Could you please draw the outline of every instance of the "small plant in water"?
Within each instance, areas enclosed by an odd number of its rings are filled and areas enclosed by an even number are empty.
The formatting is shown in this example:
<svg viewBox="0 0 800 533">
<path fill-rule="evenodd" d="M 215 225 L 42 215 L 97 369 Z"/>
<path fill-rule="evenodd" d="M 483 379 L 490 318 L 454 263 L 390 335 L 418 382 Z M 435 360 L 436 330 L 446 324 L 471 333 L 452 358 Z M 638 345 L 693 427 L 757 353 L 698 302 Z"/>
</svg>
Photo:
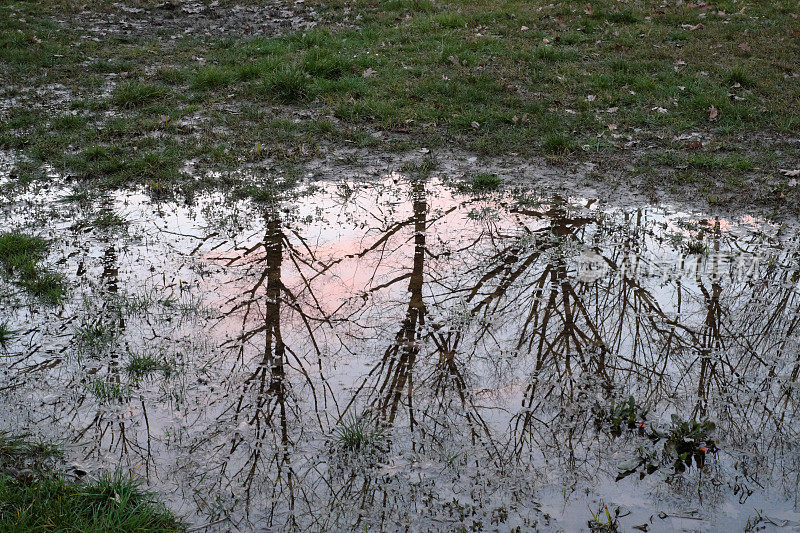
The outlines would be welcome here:
<svg viewBox="0 0 800 533">
<path fill-rule="evenodd" d="M 664 444 L 661 453 L 657 449 L 639 448 L 636 457 L 617 466 L 620 472 L 617 477 L 618 481 L 638 471 L 641 478 L 652 473 L 666 465 L 672 465 L 675 474 L 683 472 L 694 463 L 698 468 L 702 468 L 709 453 L 716 453 L 718 449 L 715 440 L 711 437 L 715 429 L 715 424 L 708 420 L 696 421 L 698 420 L 682 421 L 678 415 L 672 414 L 672 423 L 668 431 L 662 432 L 654 429 L 648 437 L 655 443 L 663 440 Z"/>
<path fill-rule="evenodd" d="M 127 224 L 127 222 L 124 218 L 109 210 L 103 210 L 94 216 L 91 222 L 92 226 L 99 229 L 106 229 L 123 226 Z"/>
<path fill-rule="evenodd" d="M 350 416 L 342 418 L 333 432 L 332 438 L 335 445 L 344 450 L 351 451 L 362 450 L 376 445 L 383 439 L 384 435 L 383 429 L 379 425 L 369 414 L 356 415 L 352 413 Z"/>
<path fill-rule="evenodd" d="M 82 325 L 77 328 L 75 335 L 77 342 L 83 349 L 90 350 L 96 350 L 104 348 L 110 345 L 116 337 L 117 332 L 114 328 L 99 321 L 98 322 Z"/>
<path fill-rule="evenodd" d="M 149 376 L 156 372 L 163 372 L 164 377 L 169 377 L 173 371 L 173 367 L 168 363 L 164 357 L 160 357 L 150 354 L 144 354 L 140 355 L 131 355 L 126 370 L 131 377 L 139 379 Z"/>
<path fill-rule="evenodd" d="M 60 458 L 63 454 L 62 448 L 55 444 L 32 439 L 26 434 L 18 434 L 0 430 L 0 474 L 12 474 L 16 471 L 23 470 L 27 468 L 39 468 L 46 467 L 54 460 Z"/>
<path fill-rule="evenodd" d="M 691 241 L 686 244 L 686 249 L 689 254 L 703 254 L 706 250 L 706 246 L 702 239 L 700 239 Z"/>
<path fill-rule="evenodd" d="M 606 504 L 602 503 L 600 509 L 595 513 L 590 510 L 590 513 L 592 517 L 587 524 L 592 532 L 600 532 L 607 533 L 618 532 L 620 524 L 618 519 L 619 509 L 616 510 L 613 517 Z"/>
<path fill-rule="evenodd" d="M 619 436 L 624 428 L 631 429 L 638 428 L 643 431 L 648 410 L 644 407 L 638 404 L 633 396 L 629 396 L 628 400 L 618 403 L 612 402 L 608 408 L 599 408 L 598 424 L 603 425 L 608 424 L 611 434 L 615 436 Z"/>
<path fill-rule="evenodd" d="M 110 382 L 98 379 L 89 384 L 89 392 L 101 402 L 109 402 L 113 400 L 121 400 L 127 393 L 127 388 L 118 382 Z"/>
<path fill-rule="evenodd" d="M 484 172 L 473 176 L 463 183 L 459 185 L 459 190 L 466 192 L 473 192 L 477 193 L 493 191 L 498 189 L 502 183 L 502 180 L 497 175 Z"/>
<path fill-rule="evenodd" d="M 705 461 L 706 455 L 717 451 L 716 443 L 711 436 L 715 429 L 715 424 L 709 420 L 697 421 L 682 421 L 678 415 L 672 414 L 672 425 L 669 431 L 664 447 L 665 455 L 674 459 L 675 471 L 681 472 L 692 465 L 692 459 L 698 467 L 702 467 Z"/>
<path fill-rule="evenodd" d="M 0 322 L 0 351 L 6 352 L 12 340 L 16 337 L 20 330 L 12 330 L 7 322 L 3 321 L 5 322 Z"/>
<path fill-rule="evenodd" d="M 52 272 L 40 263 L 46 254 L 48 243 L 44 239 L 17 232 L 0 234 L 0 264 L 6 273 L 17 278 L 18 284 L 35 296 L 50 303 L 56 303 L 61 300 L 64 294 L 63 279 L 59 274 Z"/>
</svg>

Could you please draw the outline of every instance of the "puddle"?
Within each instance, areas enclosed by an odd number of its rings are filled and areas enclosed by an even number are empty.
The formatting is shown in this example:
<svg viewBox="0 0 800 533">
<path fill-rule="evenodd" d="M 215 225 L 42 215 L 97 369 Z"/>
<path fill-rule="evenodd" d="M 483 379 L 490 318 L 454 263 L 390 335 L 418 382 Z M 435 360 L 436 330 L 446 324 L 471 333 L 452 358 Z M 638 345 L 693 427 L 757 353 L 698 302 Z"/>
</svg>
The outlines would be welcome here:
<svg viewBox="0 0 800 533">
<path fill-rule="evenodd" d="M 308 183 L 301 197 L 269 208 L 211 193 L 188 204 L 152 203 L 145 194 L 120 191 L 89 206 L 60 200 L 72 191 L 57 186 L 17 197 L 5 207 L 5 224 L 55 240 L 48 260 L 69 280 L 69 299 L 51 309 L 30 300 L 13 285 L 0 283 L 0 317 L 21 332 L 0 358 L 0 423 L 64 440 L 71 459 L 90 472 L 119 468 L 133 471 L 195 525 L 220 521 L 214 528 L 393 529 L 404 523 L 418 529 L 581 529 L 603 504 L 618 514 L 623 529 L 645 524 L 652 530 L 742 527 L 749 521 L 797 527 L 800 454 L 798 447 L 798 284 L 799 274 L 797 232 L 754 218 L 718 219 L 656 207 L 629 210 L 582 198 L 541 197 L 532 192 L 508 191 L 479 196 L 460 193 L 437 181 L 411 182 L 399 174 L 376 182 Z M 714 421 L 716 428 L 702 440 L 708 453 L 680 472 L 666 445 L 674 413 L 682 420 Z M 635 400 L 630 429 L 608 414 L 632 396 Z M 127 223 L 99 229 L 86 223 L 101 213 L 113 213 Z"/>
</svg>

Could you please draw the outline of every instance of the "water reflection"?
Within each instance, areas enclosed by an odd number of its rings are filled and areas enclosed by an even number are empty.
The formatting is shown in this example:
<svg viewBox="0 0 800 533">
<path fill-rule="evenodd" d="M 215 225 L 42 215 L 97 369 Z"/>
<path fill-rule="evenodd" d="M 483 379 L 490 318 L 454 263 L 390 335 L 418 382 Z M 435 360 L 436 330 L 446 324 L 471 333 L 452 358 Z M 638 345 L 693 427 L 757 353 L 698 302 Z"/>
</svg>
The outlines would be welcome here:
<svg viewBox="0 0 800 533">
<path fill-rule="evenodd" d="M 58 347 L 61 332 L 92 319 L 113 330 L 113 342 L 86 353 L 76 332 L 64 348 L 71 356 L 50 365 L 33 366 L 25 379 L 17 375 L 20 361 L 44 361 L 43 356 L 22 346 L 1 360 L 16 392 L 4 395 L 8 420 L 38 429 L 55 422 L 97 466 L 124 464 L 147 475 L 154 487 L 174 490 L 175 506 L 201 521 L 224 519 L 238 527 L 300 528 L 387 527 L 409 522 L 423 527 L 583 527 L 586 507 L 602 500 L 630 510 L 625 526 L 643 524 L 663 510 L 662 527 L 682 527 L 672 517 L 697 508 L 697 519 L 742 527 L 754 506 L 783 519 L 796 520 L 798 461 L 798 263 L 796 236 L 765 222 L 696 219 L 653 208 L 628 210 L 601 207 L 597 202 L 508 192 L 479 197 L 454 193 L 439 182 L 391 178 L 376 184 L 324 185 L 310 195 L 282 205 L 224 204 L 211 197 L 192 207 L 161 208 L 169 215 L 153 216 L 145 199 L 121 194 L 112 208 L 138 213 L 123 255 L 117 242 L 96 234 L 74 236 L 85 278 L 97 272 L 104 281 L 86 289 L 62 311 L 36 317 L 19 307 L 6 307 L 12 319 L 36 324 L 29 336 Z M 720 449 L 701 467 L 675 472 L 655 434 L 669 432 L 673 412 L 685 420 L 714 420 Z M 158 350 L 179 362 L 170 376 L 133 379 L 121 370 L 141 350 Z M 648 412 L 638 431 L 612 432 L 598 414 L 631 395 Z M 648 476 L 620 476 L 621 463 L 645 455 L 664 465 Z M 343 427 L 357 423 L 365 446 L 348 449 L 340 441 Z M 175 306 L 174 291 L 200 304 Z M 152 286 L 155 296 L 143 297 L 142 286 Z M 98 380 L 112 391 L 91 389 Z"/>
</svg>

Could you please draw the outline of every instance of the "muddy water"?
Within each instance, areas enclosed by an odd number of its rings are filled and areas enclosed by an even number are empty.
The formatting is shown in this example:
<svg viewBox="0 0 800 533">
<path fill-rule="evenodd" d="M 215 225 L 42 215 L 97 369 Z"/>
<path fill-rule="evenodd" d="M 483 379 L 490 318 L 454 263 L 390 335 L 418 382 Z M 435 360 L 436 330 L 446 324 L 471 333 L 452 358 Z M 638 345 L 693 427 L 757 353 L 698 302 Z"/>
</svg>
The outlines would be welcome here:
<svg viewBox="0 0 800 533">
<path fill-rule="evenodd" d="M 69 281 L 69 299 L 54 308 L 33 301 L 8 281 L 0 285 L 0 317 L 21 332 L 0 358 L 0 423 L 63 441 L 74 467 L 94 472 L 120 468 L 142 478 L 193 524 L 217 523 L 212 529 L 398 529 L 579 530 L 605 505 L 625 530 L 698 530 L 754 524 L 800 526 L 796 489 L 800 480 L 798 360 L 798 253 L 796 231 L 748 216 L 724 220 L 657 207 L 627 209 L 580 198 L 542 197 L 526 190 L 467 195 L 434 180 L 414 182 L 392 174 L 378 183 L 305 183 L 294 198 L 267 207 L 213 193 L 185 203 L 152 203 L 145 194 L 121 191 L 90 203 L 70 200 L 71 188 L 58 186 L 18 195 L 5 203 L 4 225 L 53 239 L 49 260 Z M 675 414 L 681 421 L 714 422 L 695 435 L 676 437 L 691 446 L 687 462 L 675 448 Z M 125 226 L 97 227 L 98 213 L 123 217 Z"/>
</svg>

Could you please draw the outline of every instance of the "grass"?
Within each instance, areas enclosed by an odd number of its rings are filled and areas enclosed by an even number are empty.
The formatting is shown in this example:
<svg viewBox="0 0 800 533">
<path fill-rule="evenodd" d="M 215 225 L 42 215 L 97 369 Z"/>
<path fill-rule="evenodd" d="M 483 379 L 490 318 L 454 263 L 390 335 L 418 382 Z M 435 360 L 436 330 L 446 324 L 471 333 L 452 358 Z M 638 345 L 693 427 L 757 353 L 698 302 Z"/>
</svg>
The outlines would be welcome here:
<svg viewBox="0 0 800 533">
<path fill-rule="evenodd" d="M 591 518 L 587 524 L 591 532 L 614 533 L 620 531 L 620 524 L 617 517 L 618 509 L 613 517 L 606 504 L 601 504 L 600 509 L 595 513 L 590 510 Z"/>
<path fill-rule="evenodd" d="M 36 297 L 48 303 L 54 304 L 62 300 L 65 292 L 62 276 L 50 270 L 41 264 L 48 249 L 48 243 L 44 239 L 18 232 L 0 233 L 0 264 L 7 275 L 15 279 L 18 284 Z"/>
<path fill-rule="evenodd" d="M 164 357 L 158 357 L 152 354 L 132 354 L 129 359 L 126 368 L 127 373 L 133 378 L 140 379 L 148 377 L 157 372 L 161 372 L 165 377 L 169 377 L 175 369 Z"/>
<path fill-rule="evenodd" d="M 7 321 L 2 321 L 4 322 L 0 322 L 0 350 L 7 351 L 11 343 L 16 337 L 20 330 L 12 330 Z"/>
<path fill-rule="evenodd" d="M 697 154 L 680 147 L 676 150 L 687 167 L 702 171 L 752 173 L 769 162 L 759 138 L 788 139 L 800 132 L 800 89 L 794 77 L 800 58 L 791 0 L 767 2 L 723 0 L 705 11 L 687 3 L 653 7 L 651 2 L 633 0 L 622 6 L 612 0 L 556 2 L 512 0 L 477 3 L 465 0 L 442 3 L 399 1 L 312 2 L 318 17 L 317 27 L 270 37 L 259 35 L 176 35 L 167 44 L 157 32 L 116 42 L 113 33 L 97 41 L 83 38 L 82 29 L 63 22 L 64 2 L 48 0 L 41 2 L 13 2 L 0 8 L 0 72 L 18 94 L 25 87 L 63 86 L 75 93 L 53 117 L 40 106 L 55 95 L 25 96 L 0 121 L 0 146 L 25 156 L 18 180 L 44 176 L 45 165 L 83 181 L 114 187 L 140 183 L 156 197 L 169 197 L 174 191 L 215 184 L 213 180 L 191 180 L 180 171 L 185 161 L 194 160 L 198 169 L 227 169 L 267 159 L 296 163 L 317 156 L 325 144 L 379 147 L 390 151 L 458 145 L 483 155 L 543 155 L 558 161 L 593 157 L 614 162 L 624 142 L 675 150 L 671 138 L 700 131 L 710 142 L 739 150 L 735 155 Z M 745 195 L 747 182 L 737 178 L 726 184 Z M 769 165 L 789 163 L 786 151 Z"/>
<path fill-rule="evenodd" d="M 125 108 L 135 108 L 144 106 L 151 103 L 164 100 L 170 95 L 170 91 L 166 86 L 138 81 L 131 81 L 119 85 L 114 89 L 111 100 L 112 104 Z"/>
<path fill-rule="evenodd" d="M 550 155 L 565 156 L 579 149 L 577 141 L 567 135 L 559 133 L 548 133 L 543 137 L 541 148 L 544 153 Z"/>
<path fill-rule="evenodd" d="M 686 243 L 686 252 L 691 255 L 699 255 L 705 253 L 707 249 L 705 242 L 701 239 L 695 239 L 697 240 L 692 240 Z"/>
<path fill-rule="evenodd" d="M 101 532 L 113 531 L 143 533 L 147 532 L 162 533 L 185 531 L 185 526 L 151 493 L 142 489 L 140 483 L 119 473 L 97 477 L 81 482 L 72 482 L 53 472 L 64 455 L 61 447 L 47 442 L 35 440 L 28 435 L 0 430 L 0 530 L 10 533 L 62 531 Z"/>
<path fill-rule="evenodd" d="M 483 172 L 470 177 L 464 182 L 459 185 L 459 189 L 463 191 L 467 191 L 475 193 L 480 193 L 494 191 L 498 189 L 502 184 L 502 179 L 494 174 Z"/>
<path fill-rule="evenodd" d="M 186 528 L 150 493 L 142 489 L 139 483 L 121 475 L 103 476 L 86 482 L 74 483 L 57 476 L 43 476 L 30 484 L 0 473 L 0 521 L 3 531 L 10 532 L 80 531 L 85 533 L 118 532 L 182 532 Z"/>
<path fill-rule="evenodd" d="M 75 339 L 78 344 L 83 350 L 94 351 L 101 350 L 111 346 L 116 338 L 118 333 L 115 327 L 104 323 L 98 319 L 98 321 L 83 324 L 77 327 L 75 333 Z"/>
<path fill-rule="evenodd" d="M 334 444 L 341 449 L 347 451 L 353 451 L 364 450 L 378 445 L 384 437 L 383 429 L 379 426 L 378 422 L 368 415 L 359 415 L 352 414 L 342 419 L 334 430 L 332 436 Z"/>
<path fill-rule="evenodd" d="M 61 457 L 63 452 L 59 446 L 39 440 L 32 440 L 29 435 L 12 433 L 4 430 L 0 430 L 0 475 L 8 471 L 17 471 L 25 469 L 40 469 L 49 467 L 51 462 Z"/>
<path fill-rule="evenodd" d="M 91 226 L 100 229 L 107 229 L 123 227 L 127 224 L 127 220 L 121 216 L 109 210 L 101 210 L 91 219 Z"/>
<path fill-rule="evenodd" d="M 111 382 L 99 379 L 95 379 L 88 387 L 90 393 L 101 402 L 105 403 L 122 400 L 129 392 L 128 388 L 118 382 Z"/>
</svg>

